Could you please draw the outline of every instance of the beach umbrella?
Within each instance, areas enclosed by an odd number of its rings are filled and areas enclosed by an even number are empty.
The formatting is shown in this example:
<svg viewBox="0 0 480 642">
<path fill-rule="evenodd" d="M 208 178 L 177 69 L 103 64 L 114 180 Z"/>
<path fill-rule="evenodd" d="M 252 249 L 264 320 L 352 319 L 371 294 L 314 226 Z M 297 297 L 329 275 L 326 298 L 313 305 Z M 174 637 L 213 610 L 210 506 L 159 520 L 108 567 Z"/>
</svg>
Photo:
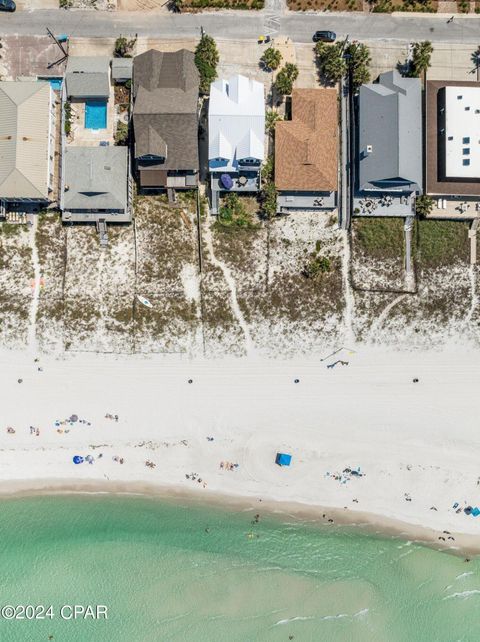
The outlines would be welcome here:
<svg viewBox="0 0 480 642">
<path fill-rule="evenodd" d="M 70 421 L 73 422 L 77 422 L 78 420 L 78 416 L 76 414 L 72 414 L 70 418 Z"/>
<path fill-rule="evenodd" d="M 79 456 L 80 455 L 75 455 L 73 458 L 73 463 L 76 464 L 80 464 L 84 462 L 84 461 L 83 457 Z"/>
<path fill-rule="evenodd" d="M 230 190 L 233 186 L 233 181 L 230 175 L 228 174 L 222 174 L 220 178 L 220 180 L 222 184 L 225 189 Z"/>
<path fill-rule="evenodd" d="M 279 465 L 280 466 L 290 466 L 291 461 L 292 457 L 290 454 L 282 453 L 277 453 L 275 461 L 275 463 Z"/>
</svg>

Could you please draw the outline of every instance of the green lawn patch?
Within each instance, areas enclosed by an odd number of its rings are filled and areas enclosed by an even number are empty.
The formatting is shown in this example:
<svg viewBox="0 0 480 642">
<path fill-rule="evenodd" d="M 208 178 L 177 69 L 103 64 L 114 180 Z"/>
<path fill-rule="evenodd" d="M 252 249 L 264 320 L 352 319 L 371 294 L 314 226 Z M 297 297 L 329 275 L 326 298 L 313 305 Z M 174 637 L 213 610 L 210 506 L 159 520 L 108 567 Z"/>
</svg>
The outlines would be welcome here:
<svg viewBox="0 0 480 642">
<path fill-rule="evenodd" d="M 418 245 L 418 261 L 421 267 L 440 267 L 452 264 L 456 262 L 468 262 L 469 258 L 468 224 L 464 222 L 452 221 L 424 220 L 417 221 Z"/>
<path fill-rule="evenodd" d="M 404 248 L 404 218 L 388 218 L 364 217 L 354 219 L 352 226 L 354 234 L 354 241 L 355 251 L 366 254 L 373 258 L 382 259 L 398 258 L 399 256 L 403 256 Z"/>
</svg>

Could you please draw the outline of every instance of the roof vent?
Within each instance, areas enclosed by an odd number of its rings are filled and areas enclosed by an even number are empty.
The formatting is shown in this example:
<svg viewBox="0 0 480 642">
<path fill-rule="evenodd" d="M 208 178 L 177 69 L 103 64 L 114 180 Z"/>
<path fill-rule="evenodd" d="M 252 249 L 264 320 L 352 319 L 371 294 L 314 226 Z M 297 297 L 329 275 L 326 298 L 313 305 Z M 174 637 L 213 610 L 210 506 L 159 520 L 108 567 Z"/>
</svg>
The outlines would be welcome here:
<svg viewBox="0 0 480 642">
<path fill-rule="evenodd" d="M 373 152 L 373 145 L 367 145 L 366 148 L 366 153 L 369 154 Z"/>
</svg>

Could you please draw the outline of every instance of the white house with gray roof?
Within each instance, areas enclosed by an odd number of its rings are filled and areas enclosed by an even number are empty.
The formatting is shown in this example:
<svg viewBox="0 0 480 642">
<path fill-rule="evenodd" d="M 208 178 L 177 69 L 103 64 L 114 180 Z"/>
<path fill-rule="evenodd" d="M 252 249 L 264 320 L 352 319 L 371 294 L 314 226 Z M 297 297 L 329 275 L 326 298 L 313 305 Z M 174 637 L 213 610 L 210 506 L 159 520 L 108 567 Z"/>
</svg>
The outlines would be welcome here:
<svg viewBox="0 0 480 642">
<path fill-rule="evenodd" d="M 265 157 L 265 107 L 264 84 L 238 74 L 226 79 L 217 80 L 211 84 L 210 91 L 208 122 L 209 129 L 208 160 L 211 177 L 212 207 L 213 212 L 217 211 L 219 193 L 223 191 L 235 191 L 254 192 L 259 189 L 259 176 L 261 164 Z M 220 177 L 227 174 L 232 181 L 224 180 L 231 187 L 227 187 Z"/>
<path fill-rule="evenodd" d="M 0 213 L 5 213 L 5 204 L 18 203 L 37 203 L 43 207 L 58 197 L 53 191 L 54 185 L 55 141 L 55 97 L 49 82 L 31 81 L 0 81 Z"/>
<path fill-rule="evenodd" d="M 61 201 L 62 215 L 62 220 L 73 222 L 117 222 L 122 223 L 131 221 L 130 199 L 130 180 L 128 168 L 128 147 L 118 146 L 78 147 L 70 146 L 65 149 L 64 178 L 64 187 Z"/>
</svg>

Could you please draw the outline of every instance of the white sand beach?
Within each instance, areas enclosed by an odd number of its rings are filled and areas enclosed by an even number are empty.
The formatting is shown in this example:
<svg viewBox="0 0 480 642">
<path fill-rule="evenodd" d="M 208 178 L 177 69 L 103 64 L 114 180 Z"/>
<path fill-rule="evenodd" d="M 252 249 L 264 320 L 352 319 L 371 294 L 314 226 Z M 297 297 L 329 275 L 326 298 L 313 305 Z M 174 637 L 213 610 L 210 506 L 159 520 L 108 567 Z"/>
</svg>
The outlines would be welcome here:
<svg viewBox="0 0 480 642">
<path fill-rule="evenodd" d="M 480 549 L 480 519 L 452 509 L 480 505 L 480 429 L 476 406 L 480 368 L 479 353 L 456 347 L 440 352 L 391 352 L 360 346 L 325 359 L 283 361 L 247 359 L 189 360 L 180 356 L 136 356 L 81 354 L 34 359 L 31 353 L 2 351 L 0 355 L 0 492 L 48 489 L 137 491 L 157 488 L 166 493 L 192 493 L 208 501 L 220 497 L 279 506 L 295 505 L 298 510 L 322 516 L 321 509 L 329 510 L 328 517 L 352 522 L 370 520 L 388 529 L 396 525 L 408 535 L 430 539 L 443 546 Z M 278 451 L 292 454 L 292 466 L 281 468 L 273 462 Z M 93 463 L 73 464 L 73 455 L 93 456 Z M 76 413 L 80 421 L 55 425 Z M 360 467 L 361 476 L 341 472 Z M 348 362 L 328 369 L 338 358 Z M 105 414 L 118 415 L 118 420 L 105 418 Z M 230 470 L 226 463 L 239 465 Z"/>
</svg>

